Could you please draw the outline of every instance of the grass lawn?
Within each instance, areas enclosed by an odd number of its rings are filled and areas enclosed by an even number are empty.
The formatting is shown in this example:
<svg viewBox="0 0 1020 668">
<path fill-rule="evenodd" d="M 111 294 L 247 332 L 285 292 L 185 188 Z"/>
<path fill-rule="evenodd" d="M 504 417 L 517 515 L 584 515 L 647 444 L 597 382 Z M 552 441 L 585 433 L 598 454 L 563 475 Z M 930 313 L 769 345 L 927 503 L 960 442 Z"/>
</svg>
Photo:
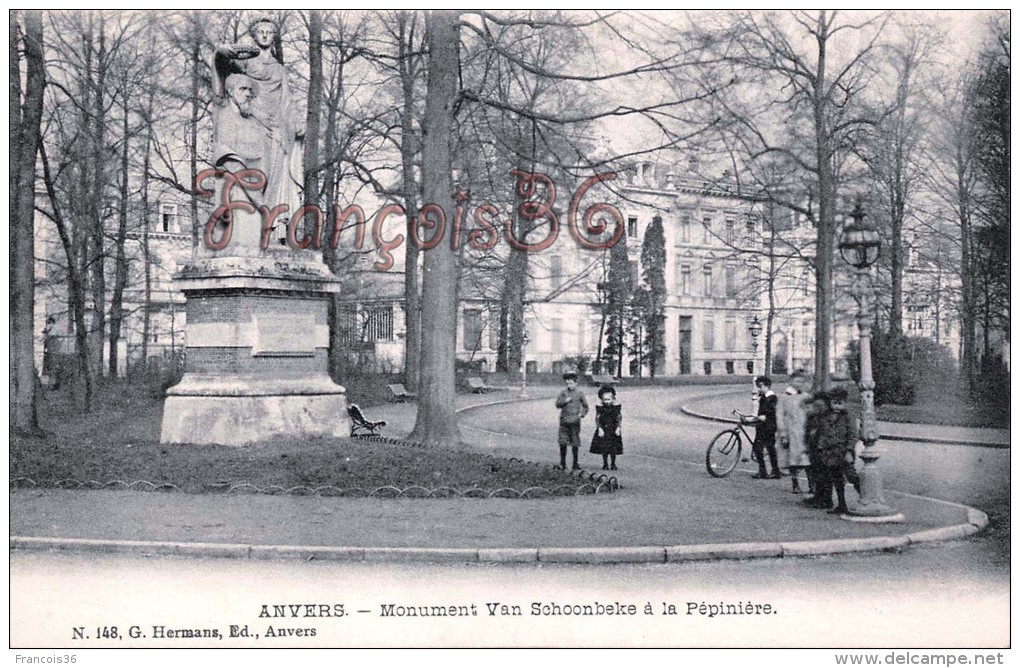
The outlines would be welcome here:
<svg viewBox="0 0 1020 668">
<path fill-rule="evenodd" d="M 887 404 L 875 407 L 878 419 L 887 421 L 951 426 L 1009 428 L 1010 415 L 1008 399 L 998 405 L 977 402 L 950 392 L 941 395 L 931 390 L 923 391 L 919 389 L 917 398 L 913 405 L 906 406 Z M 1009 389 L 1007 386 L 1004 390 L 1008 398 Z"/>
<path fill-rule="evenodd" d="M 551 490 L 564 485 L 579 486 L 579 480 L 547 466 L 537 466 L 449 448 L 427 448 L 346 438 L 283 438 L 247 447 L 209 446 L 168 446 L 158 443 L 163 403 L 144 387 L 119 385 L 104 389 L 97 410 L 85 416 L 77 411 L 67 395 L 49 393 L 41 409 L 40 421 L 47 435 L 42 438 L 12 436 L 10 444 L 10 479 L 28 478 L 40 485 L 54 485 L 61 480 L 134 483 L 142 480 L 158 485 L 173 485 L 188 493 L 219 492 L 242 482 L 260 489 L 333 486 L 354 494 L 364 494 L 388 485 L 404 489 L 418 485 L 428 490 L 449 487 L 462 491 L 474 487 L 489 491 L 508 487 L 519 491 L 538 486 Z"/>
</svg>

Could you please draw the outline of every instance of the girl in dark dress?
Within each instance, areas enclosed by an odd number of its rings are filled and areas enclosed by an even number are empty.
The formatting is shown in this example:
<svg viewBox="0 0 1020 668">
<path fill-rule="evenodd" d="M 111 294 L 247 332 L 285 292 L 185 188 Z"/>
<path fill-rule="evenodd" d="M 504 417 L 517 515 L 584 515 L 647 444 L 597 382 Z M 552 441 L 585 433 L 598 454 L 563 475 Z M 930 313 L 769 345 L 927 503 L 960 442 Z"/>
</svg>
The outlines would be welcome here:
<svg viewBox="0 0 1020 668">
<path fill-rule="evenodd" d="M 616 402 L 616 390 L 611 386 L 606 385 L 601 387 L 598 394 L 602 402 L 596 406 L 596 430 L 591 443 L 590 452 L 596 454 L 601 454 L 603 458 L 603 470 L 617 470 L 616 461 L 616 456 L 623 453 L 622 432 L 622 418 L 621 405 Z"/>
</svg>

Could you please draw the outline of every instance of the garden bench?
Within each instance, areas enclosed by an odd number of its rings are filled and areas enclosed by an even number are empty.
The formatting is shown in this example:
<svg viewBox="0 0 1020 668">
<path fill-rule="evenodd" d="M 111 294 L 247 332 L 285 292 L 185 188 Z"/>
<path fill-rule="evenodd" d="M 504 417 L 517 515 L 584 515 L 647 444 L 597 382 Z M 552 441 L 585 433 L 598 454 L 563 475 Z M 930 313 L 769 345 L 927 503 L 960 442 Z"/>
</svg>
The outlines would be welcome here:
<svg viewBox="0 0 1020 668">
<path fill-rule="evenodd" d="M 490 391 L 496 391 L 503 388 L 498 388 L 486 385 L 483 379 L 479 377 L 469 377 L 465 380 L 473 393 L 484 393 Z"/>
<path fill-rule="evenodd" d="M 596 375 L 591 373 L 588 377 L 594 385 L 600 386 L 605 385 L 612 385 L 620 382 L 620 381 L 607 374 Z"/>
<path fill-rule="evenodd" d="M 363 434 L 374 435 L 378 433 L 379 429 L 387 424 L 385 421 L 371 421 L 366 418 L 359 407 L 355 404 L 350 404 L 348 408 L 348 413 L 352 423 L 350 433 L 351 437 Z"/>
<path fill-rule="evenodd" d="M 387 385 L 393 400 L 400 401 L 413 400 L 417 396 L 407 390 L 402 383 L 396 383 Z"/>
</svg>

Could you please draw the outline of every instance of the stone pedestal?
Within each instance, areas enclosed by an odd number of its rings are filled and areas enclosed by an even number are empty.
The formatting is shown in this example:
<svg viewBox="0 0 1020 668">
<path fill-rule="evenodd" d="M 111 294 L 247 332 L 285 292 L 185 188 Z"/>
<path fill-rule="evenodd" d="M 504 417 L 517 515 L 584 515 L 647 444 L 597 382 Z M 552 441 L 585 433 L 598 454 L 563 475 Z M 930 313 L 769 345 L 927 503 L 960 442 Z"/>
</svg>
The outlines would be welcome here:
<svg viewBox="0 0 1020 668">
<path fill-rule="evenodd" d="M 332 382 L 328 374 L 328 295 L 339 290 L 338 281 L 310 250 L 307 254 L 271 249 L 255 257 L 211 257 L 202 252 L 175 279 L 187 298 L 187 344 L 185 373 L 180 383 L 167 390 L 160 441 L 164 443 L 245 445 L 273 437 L 316 436 L 348 436 L 349 426 L 344 388 Z"/>
</svg>

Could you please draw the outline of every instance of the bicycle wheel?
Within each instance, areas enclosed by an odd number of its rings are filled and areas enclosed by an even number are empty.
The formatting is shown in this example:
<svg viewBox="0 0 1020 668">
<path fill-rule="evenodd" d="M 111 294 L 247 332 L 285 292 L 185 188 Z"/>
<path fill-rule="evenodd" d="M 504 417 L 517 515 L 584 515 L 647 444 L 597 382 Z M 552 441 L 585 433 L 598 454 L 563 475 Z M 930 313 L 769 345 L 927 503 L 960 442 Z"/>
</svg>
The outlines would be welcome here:
<svg viewBox="0 0 1020 668">
<path fill-rule="evenodd" d="M 741 449 L 742 445 L 741 438 L 738 430 L 734 429 L 721 432 L 712 440 L 706 452 L 706 467 L 709 474 L 714 477 L 721 478 L 730 474 L 736 467 L 740 460 Z"/>
</svg>

